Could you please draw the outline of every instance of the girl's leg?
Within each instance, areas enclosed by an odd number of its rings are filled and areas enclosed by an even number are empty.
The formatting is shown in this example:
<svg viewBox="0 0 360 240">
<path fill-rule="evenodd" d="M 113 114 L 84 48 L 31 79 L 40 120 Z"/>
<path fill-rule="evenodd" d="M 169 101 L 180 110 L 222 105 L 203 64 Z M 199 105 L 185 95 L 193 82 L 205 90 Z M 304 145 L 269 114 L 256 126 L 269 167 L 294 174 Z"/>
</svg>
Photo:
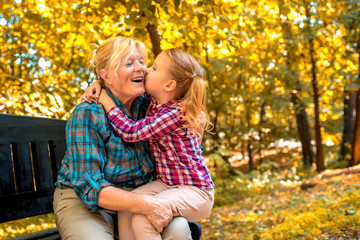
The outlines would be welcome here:
<svg viewBox="0 0 360 240">
<path fill-rule="evenodd" d="M 174 203 L 178 209 L 181 216 L 185 217 L 188 221 L 199 221 L 208 216 L 210 212 L 213 205 L 214 189 L 207 190 L 203 190 L 196 187 L 190 186 L 169 186 L 164 183 L 160 181 L 156 181 L 152 184 L 154 188 L 153 190 L 147 189 L 148 191 L 153 192 L 159 192 L 154 196 L 161 198 L 166 199 Z M 135 237 L 137 240 L 148 239 L 161 239 L 155 228 L 153 227 L 144 215 L 138 214 L 134 214 L 132 220 L 132 224 Z M 189 236 L 191 240 L 191 233 L 187 232 L 190 233 L 184 235 Z M 181 239 L 189 239 L 183 235 Z M 143 186 L 146 188 L 152 186 L 147 184 L 149 186 Z M 143 226 L 140 228 L 136 226 Z"/>
<path fill-rule="evenodd" d="M 54 209 L 56 224 L 59 230 L 62 240 L 77 240 L 81 239 L 94 240 L 105 239 L 114 240 L 114 223 L 111 215 L 104 211 L 93 213 L 87 210 L 87 208 L 81 203 L 73 189 L 64 189 L 56 188 L 54 195 Z"/>
<path fill-rule="evenodd" d="M 144 239 L 149 240 L 155 239 L 170 240 L 191 240 L 191 232 L 188 223 L 186 219 L 182 217 L 175 217 L 163 231 L 161 234 L 157 232 L 155 228 L 151 224 L 145 216 L 140 214 L 134 214 L 132 221 L 133 230 L 137 232 L 136 240 Z M 167 186 L 158 180 L 146 184 L 132 191 L 134 192 L 151 195 L 155 195 L 158 193 L 167 189 Z"/>
<path fill-rule="evenodd" d="M 136 240 L 162 240 L 161 234 L 158 232 L 148 220 L 146 216 L 141 214 L 134 214 L 133 213 L 131 223 L 132 221 L 132 227 Z M 133 190 L 132 192 L 151 195 L 155 195 L 160 192 L 166 189 L 162 183 L 158 181 L 153 181 Z"/>
<path fill-rule="evenodd" d="M 207 217 L 210 213 L 213 206 L 214 200 L 214 189 L 208 189 L 204 190 L 193 186 L 178 186 L 174 187 L 170 186 L 170 188 L 159 193 L 155 196 L 168 200 L 175 204 L 181 216 L 185 217 L 189 221 L 197 222 Z"/>
<path fill-rule="evenodd" d="M 133 234 L 131 223 L 132 214 L 131 212 L 121 211 L 119 212 L 118 213 L 118 222 L 119 236 L 119 240 L 135 240 L 135 238 Z"/>
<path fill-rule="evenodd" d="M 162 240 L 192 240 L 191 232 L 189 227 L 188 222 L 184 217 L 174 217 L 172 221 L 169 224 L 163 231 L 161 234 Z"/>
</svg>

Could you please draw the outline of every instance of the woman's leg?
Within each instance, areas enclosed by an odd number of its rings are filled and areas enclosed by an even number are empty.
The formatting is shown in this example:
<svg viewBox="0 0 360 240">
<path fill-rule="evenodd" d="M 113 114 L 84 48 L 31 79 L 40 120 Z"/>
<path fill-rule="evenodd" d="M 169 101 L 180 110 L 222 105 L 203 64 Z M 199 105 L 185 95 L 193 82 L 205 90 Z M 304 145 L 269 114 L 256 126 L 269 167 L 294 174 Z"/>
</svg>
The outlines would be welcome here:
<svg viewBox="0 0 360 240">
<path fill-rule="evenodd" d="M 81 240 L 85 239 L 90 240 L 114 240 L 114 223 L 111 215 L 104 211 L 93 213 L 87 210 L 87 209 L 79 200 L 74 190 L 70 188 L 66 189 L 56 188 L 54 195 L 54 209 L 56 224 L 59 230 L 62 240 Z"/>
</svg>

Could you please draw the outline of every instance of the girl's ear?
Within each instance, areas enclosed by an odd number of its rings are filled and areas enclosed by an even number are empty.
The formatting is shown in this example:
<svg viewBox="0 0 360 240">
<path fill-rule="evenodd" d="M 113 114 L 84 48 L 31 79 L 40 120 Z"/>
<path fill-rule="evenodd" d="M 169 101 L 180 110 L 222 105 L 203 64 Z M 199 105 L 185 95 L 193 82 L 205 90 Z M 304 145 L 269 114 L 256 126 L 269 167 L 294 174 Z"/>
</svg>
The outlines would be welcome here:
<svg viewBox="0 0 360 240">
<path fill-rule="evenodd" d="M 165 91 L 172 91 L 176 88 L 177 84 L 175 80 L 170 80 L 165 86 Z"/>
<path fill-rule="evenodd" d="M 101 77 L 105 82 L 106 83 L 110 85 L 111 85 L 111 82 L 109 78 L 109 74 L 107 70 L 102 69 L 101 71 L 100 69 L 100 75 Z"/>
</svg>

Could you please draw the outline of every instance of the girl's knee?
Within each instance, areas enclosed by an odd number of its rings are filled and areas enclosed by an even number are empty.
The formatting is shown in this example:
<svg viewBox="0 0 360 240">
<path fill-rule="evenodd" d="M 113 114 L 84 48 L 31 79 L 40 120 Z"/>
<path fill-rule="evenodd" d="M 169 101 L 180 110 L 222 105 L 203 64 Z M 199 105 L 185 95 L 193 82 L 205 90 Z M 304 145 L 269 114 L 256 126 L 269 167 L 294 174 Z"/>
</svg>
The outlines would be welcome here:
<svg viewBox="0 0 360 240">
<path fill-rule="evenodd" d="M 161 235 L 163 240 L 187 240 L 191 240 L 192 239 L 191 234 L 190 227 L 189 229 L 188 221 L 183 217 L 175 217 L 164 230 Z"/>
</svg>

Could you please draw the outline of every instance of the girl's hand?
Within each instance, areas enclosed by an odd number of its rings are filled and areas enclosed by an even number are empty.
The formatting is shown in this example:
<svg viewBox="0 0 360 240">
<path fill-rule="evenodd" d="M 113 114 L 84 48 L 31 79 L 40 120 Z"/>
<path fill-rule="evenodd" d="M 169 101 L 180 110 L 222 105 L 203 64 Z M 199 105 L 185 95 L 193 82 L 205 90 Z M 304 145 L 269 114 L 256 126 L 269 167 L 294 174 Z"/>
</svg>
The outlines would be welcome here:
<svg viewBox="0 0 360 240">
<path fill-rule="evenodd" d="M 86 101 L 90 103 L 95 102 L 95 103 L 98 102 L 100 93 L 101 91 L 101 85 L 99 81 L 95 81 L 87 88 L 82 96 L 81 95 L 80 101 Z"/>
<path fill-rule="evenodd" d="M 106 90 L 102 90 L 100 96 L 98 100 L 99 103 L 102 104 L 106 112 L 108 112 L 112 107 L 116 106 L 115 102 L 113 100 L 108 94 Z"/>
</svg>

